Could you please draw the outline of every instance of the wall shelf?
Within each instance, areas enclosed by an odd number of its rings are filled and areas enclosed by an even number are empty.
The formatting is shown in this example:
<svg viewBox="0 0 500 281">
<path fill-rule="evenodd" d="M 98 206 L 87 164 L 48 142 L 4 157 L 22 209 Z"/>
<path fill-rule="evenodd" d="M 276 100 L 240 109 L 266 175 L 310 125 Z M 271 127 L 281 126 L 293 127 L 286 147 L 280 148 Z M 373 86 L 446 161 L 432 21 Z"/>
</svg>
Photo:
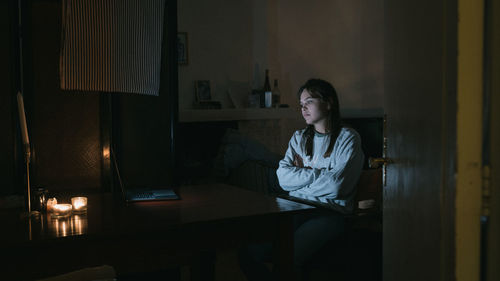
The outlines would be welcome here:
<svg viewBox="0 0 500 281">
<path fill-rule="evenodd" d="M 191 109 L 179 110 L 179 122 L 185 123 L 192 122 L 202 122 L 225 121 L 256 120 L 285 119 L 298 119 L 302 120 L 301 114 L 298 108 L 248 108 L 244 109 Z M 341 109 L 341 116 L 344 118 L 356 118 L 379 117 L 383 117 L 385 111 L 381 108 L 367 108 L 361 109 L 349 108 Z"/>
<path fill-rule="evenodd" d="M 188 122 L 201 122 L 224 121 L 251 120 L 281 119 L 294 119 L 300 116 L 298 109 L 290 108 L 248 108 L 244 109 L 195 109 L 179 110 L 179 122 L 187 123 Z"/>
</svg>

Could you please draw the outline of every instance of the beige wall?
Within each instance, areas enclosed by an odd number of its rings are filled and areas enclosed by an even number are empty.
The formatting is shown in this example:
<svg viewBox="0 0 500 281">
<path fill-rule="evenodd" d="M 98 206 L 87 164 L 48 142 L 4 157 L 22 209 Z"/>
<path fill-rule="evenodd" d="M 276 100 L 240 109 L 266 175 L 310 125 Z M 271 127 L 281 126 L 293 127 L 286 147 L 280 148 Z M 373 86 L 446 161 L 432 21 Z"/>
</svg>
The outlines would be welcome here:
<svg viewBox="0 0 500 281">
<path fill-rule="evenodd" d="M 382 107 L 383 89 L 383 1 L 339 1 L 314 0 L 310 1 L 294 0 L 241 0 L 237 1 L 219 0 L 206 1 L 196 0 L 178 0 L 178 31 L 188 33 L 188 42 L 189 64 L 179 66 L 179 106 L 181 110 L 191 108 L 194 100 L 194 80 L 210 80 L 212 85 L 213 99 L 221 101 L 224 107 L 232 107 L 226 94 L 229 80 L 247 82 L 254 88 L 263 87 L 264 69 L 269 68 L 271 80 L 278 79 L 282 93 L 282 102 L 296 106 L 295 92 L 299 86 L 311 77 L 323 78 L 333 83 L 338 90 L 341 107 L 360 109 Z"/>
</svg>

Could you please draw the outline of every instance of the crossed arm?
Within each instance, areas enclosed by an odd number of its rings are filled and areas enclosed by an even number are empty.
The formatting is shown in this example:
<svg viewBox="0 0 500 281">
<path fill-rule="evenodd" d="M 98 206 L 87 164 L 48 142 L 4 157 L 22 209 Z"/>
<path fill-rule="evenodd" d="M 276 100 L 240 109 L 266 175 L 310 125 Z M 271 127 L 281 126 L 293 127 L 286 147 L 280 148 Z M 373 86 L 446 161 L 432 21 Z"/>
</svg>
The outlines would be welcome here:
<svg viewBox="0 0 500 281">
<path fill-rule="evenodd" d="M 300 154 L 300 148 L 297 140 L 294 135 L 291 140 L 284 159 L 280 161 L 279 167 L 277 173 L 280 185 L 284 190 L 297 192 L 305 196 L 320 197 L 324 197 L 332 199 L 336 199 L 352 193 L 354 189 L 362 169 L 364 158 L 359 141 L 352 137 L 342 141 L 330 157 L 336 157 L 333 167 L 313 167 L 304 166 L 304 162 Z"/>
</svg>

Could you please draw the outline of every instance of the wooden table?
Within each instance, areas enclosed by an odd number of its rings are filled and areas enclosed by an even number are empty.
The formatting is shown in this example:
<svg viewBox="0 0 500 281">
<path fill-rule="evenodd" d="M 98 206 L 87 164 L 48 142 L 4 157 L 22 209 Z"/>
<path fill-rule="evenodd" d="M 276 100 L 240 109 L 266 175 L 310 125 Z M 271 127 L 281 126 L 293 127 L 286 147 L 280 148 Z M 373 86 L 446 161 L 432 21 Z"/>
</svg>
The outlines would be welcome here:
<svg viewBox="0 0 500 281">
<path fill-rule="evenodd" d="M 262 194 L 223 184 L 183 186 L 176 189 L 182 200 L 136 203 L 127 205 L 110 194 L 88 194 L 88 212 L 83 215 L 74 215 L 65 219 L 53 219 L 48 215 L 44 215 L 37 219 L 20 219 L 20 211 L 8 210 L 0 210 L 1 229 L 0 234 L 0 258 L 8 261 L 0 265 L 0 279 L 12 280 L 19 279 L 25 280 L 51 276 L 86 267 L 107 264 L 113 266 L 118 274 L 149 271 L 188 264 L 193 268 L 191 276 L 194 280 L 200 277 L 196 269 L 202 254 L 227 245 L 237 246 L 252 240 L 270 240 L 276 243 L 275 263 L 281 280 L 293 280 L 293 273 L 291 269 L 293 262 L 293 225 L 292 214 L 310 211 L 315 207 L 279 198 L 269 197 Z"/>
</svg>

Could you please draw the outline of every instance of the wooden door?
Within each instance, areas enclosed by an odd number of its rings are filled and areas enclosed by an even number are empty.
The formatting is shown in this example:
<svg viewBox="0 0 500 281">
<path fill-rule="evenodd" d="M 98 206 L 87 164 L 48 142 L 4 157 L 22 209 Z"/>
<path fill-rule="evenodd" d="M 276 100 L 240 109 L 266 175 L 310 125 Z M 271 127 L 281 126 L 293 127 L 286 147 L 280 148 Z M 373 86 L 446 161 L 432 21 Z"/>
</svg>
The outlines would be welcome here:
<svg viewBox="0 0 500 281">
<path fill-rule="evenodd" d="M 456 79 L 457 67 L 456 62 L 457 50 L 457 1 L 409 1 L 387 0 L 384 5 L 384 69 L 385 109 L 387 116 L 387 156 L 395 162 L 388 165 L 386 183 L 384 189 L 383 232 L 383 280 L 389 281 L 404 280 L 452 280 L 454 268 L 454 212 L 455 184 L 454 179 L 456 139 Z"/>
<path fill-rule="evenodd" d="M 485 250 L 484 255 L 486 260 L 483 275 L 486 281 L 500 280 L 500 242 L 500 145 L 500 109 L 500 51 L 500 18 L 500 2 L 490 0 L 485 8 L 488 13 L 486 14 L 487 20 L 488 40 L 485 40 L 488 60 L 490 64 L 487 68 L 487 82 L 489 86 L 490 98 L 490 117 L 489 158 L 489 164 L 491 168 L 490 188 L 491 190 L 489 201 L 489 223 L 485 235 Z"/>
</svg>

